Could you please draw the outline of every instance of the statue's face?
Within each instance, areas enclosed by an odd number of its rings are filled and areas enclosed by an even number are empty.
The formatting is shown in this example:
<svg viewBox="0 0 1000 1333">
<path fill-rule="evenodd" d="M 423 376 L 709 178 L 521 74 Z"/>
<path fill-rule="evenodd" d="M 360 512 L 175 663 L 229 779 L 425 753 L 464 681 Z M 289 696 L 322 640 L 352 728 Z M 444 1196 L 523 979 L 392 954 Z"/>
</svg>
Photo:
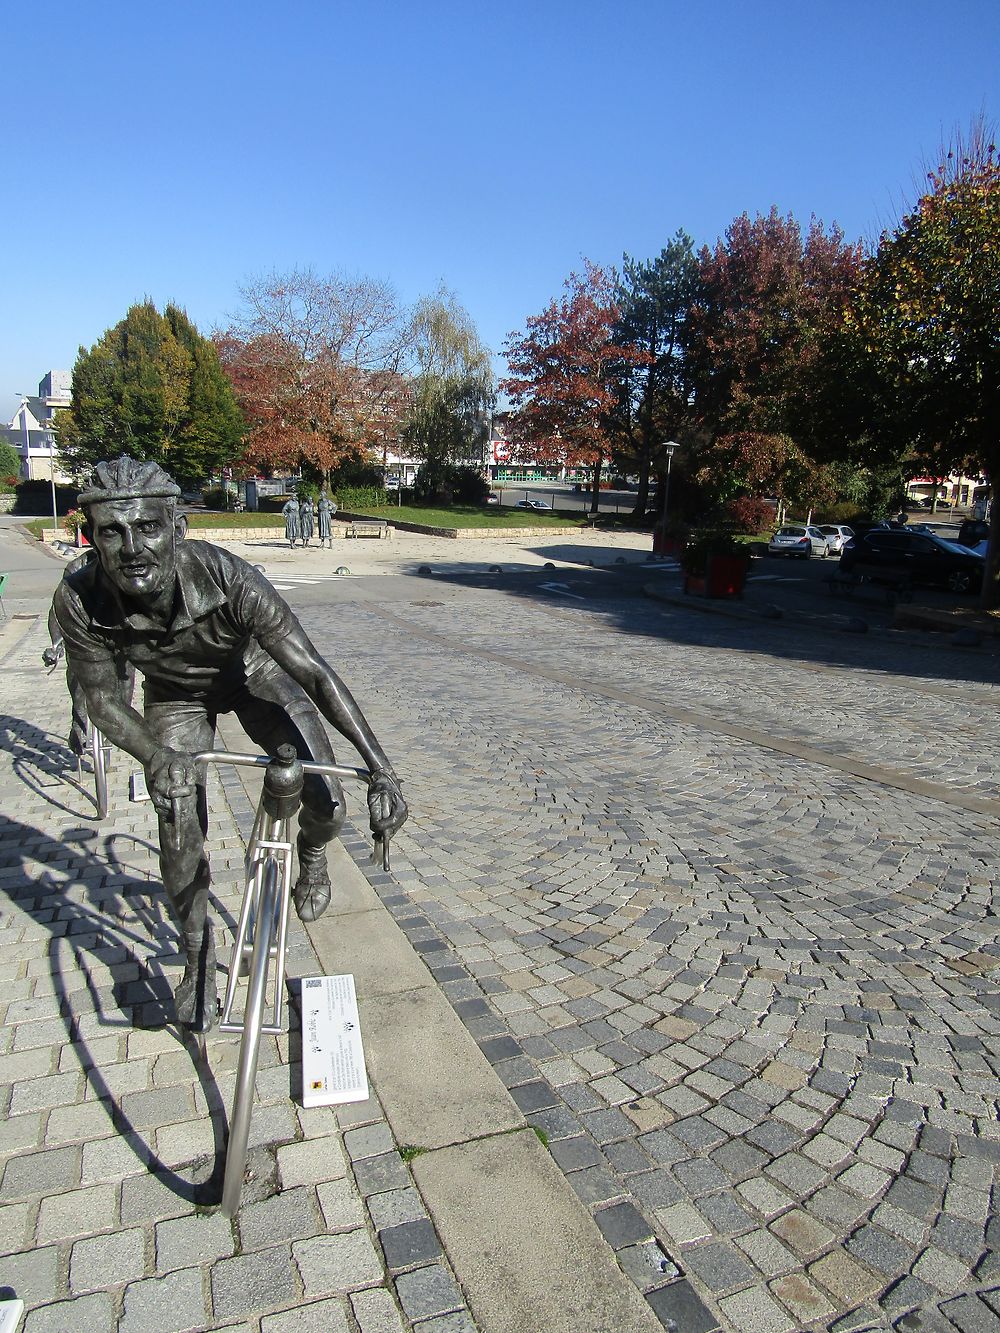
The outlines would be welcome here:
<svg viewBox="0 0 1000 1333">
<path fill-rule="evenodd" d="M 186 532 L 186 518 L 176 513 L 173 502 L 160 498 L 99 502 L 90 507 L 91 540 L 98 554 L 105 574 L 121 593 L 139 602 L 150 603 L 155 601 L 168 589 L 172 590 L 176 572 L 176 546 Z"/>
</svg>

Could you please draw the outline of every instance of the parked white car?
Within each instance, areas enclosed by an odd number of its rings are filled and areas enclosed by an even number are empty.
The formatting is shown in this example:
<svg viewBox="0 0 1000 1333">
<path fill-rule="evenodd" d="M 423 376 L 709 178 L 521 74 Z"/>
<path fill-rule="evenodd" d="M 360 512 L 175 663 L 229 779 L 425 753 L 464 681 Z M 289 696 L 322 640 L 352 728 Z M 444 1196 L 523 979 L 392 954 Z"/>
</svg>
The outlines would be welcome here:
<svg viewBox="0 0 1000 1333">
<path fill-rule="evenodd" d="M 826 536 L 831 553 L 839 555 L 848 543 L 854 539 L 854 532 L 850 527 L 842 525 L 819 525 L 819 531 Z"/>
<path fill-rule="evenodd" d="M 773 535 L 768 544 L 769 553 L 778 555 L 797 556 L 808 559 L 813 553 L 825 559 L 829 556 L 831 548 L 828 539 L 820 529 L 812 525 L 800 525 L 790 524 L 782 527 Z"/>
</svg>

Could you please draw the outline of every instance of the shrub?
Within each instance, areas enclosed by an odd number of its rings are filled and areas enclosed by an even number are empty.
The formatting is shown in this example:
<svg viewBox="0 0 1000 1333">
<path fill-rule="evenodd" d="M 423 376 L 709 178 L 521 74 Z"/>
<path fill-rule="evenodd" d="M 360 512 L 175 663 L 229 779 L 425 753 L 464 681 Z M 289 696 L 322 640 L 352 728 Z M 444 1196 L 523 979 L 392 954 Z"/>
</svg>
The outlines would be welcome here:
<svg viewBox="0 0 1000 1333">
<path fill-rule="evenodd" d="M 16 487 L 16 499 L 14 513 L 21 515 L 52 515 L 52 490 L 51 481 L 38 479 L 19 482 Z M 77 505 L 78 487 L 74 485 L 62 485 L 56 484 L 56 506 L 58 514 L 64 515 Z"/>
<path fill-rule="evenodd" d="M 755 535 L 773 527 L 776 520 L 776 512 L 774 507 L 758 497 L 741 496 L 731 501 L 725 506 L 725 514 L 728 526 L 736 533 L 748 535 Z"/>
<path fill-rule="evenodd" d="M 334 496 L 339 509 L 354 512 L 365 509 L 382 507 L 388 503 L 387 493 L 383 487 L 373 486 L 344 486 L 338 488 Z"/>
</svg>

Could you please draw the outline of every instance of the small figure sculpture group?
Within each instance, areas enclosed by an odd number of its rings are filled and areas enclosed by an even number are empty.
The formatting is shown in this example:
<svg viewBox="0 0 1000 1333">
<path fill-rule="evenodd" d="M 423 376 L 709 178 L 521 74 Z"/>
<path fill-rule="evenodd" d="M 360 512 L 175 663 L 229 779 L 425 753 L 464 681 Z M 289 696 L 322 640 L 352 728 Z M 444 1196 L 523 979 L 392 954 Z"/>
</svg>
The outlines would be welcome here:
<svg viewBox="0 0 1000 1333">
<path fill-rule="evenodd" d="M 301 502 L 294 496 L 284 504 L 282 511 L 285 521 L 285 536 L 293 550 L 298 540 L 306 548 L 314 534 L 314 510 L 311 499 L 307 496 Z M 318 521 L 318 533 L 321 549 L 325 544 L 332 550 L 332 517 L 337 511 L 337 505 L 324 494 L 319 499 L 315 513 L 315 517 Z"/>
</svg>

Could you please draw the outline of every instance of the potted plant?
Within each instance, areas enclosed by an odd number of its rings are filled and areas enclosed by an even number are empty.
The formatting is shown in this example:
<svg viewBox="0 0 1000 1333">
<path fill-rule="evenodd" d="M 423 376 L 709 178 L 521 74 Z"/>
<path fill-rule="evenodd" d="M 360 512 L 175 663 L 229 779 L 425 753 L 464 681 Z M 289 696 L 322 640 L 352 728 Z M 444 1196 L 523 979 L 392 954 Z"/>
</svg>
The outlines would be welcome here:
<svg viewBox="0 0 1000 1333">
<path fill-rule="evenodd" d="M 681 559 L 685 593 L 715 598 L 742 597 L 749 563 L 748 549 L 745 544 L 736 540 L 731 533 L 719 529 L 702 532 L 685 546 Z"/>
</svg>

